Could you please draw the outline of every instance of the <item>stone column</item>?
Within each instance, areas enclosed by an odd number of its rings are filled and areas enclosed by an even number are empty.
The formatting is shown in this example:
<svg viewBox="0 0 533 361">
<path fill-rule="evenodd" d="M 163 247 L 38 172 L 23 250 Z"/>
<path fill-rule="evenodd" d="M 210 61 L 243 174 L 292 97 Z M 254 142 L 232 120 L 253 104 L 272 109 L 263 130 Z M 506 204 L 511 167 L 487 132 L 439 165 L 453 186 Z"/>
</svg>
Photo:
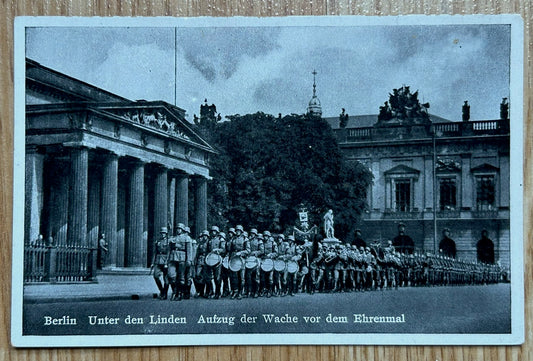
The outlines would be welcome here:
<svg viewBox="0 0 533 361">
<path fill-rule="evenodd" d="M 114 154 L 110 154 L 105 157 L 102 174 L 102 190 L 101 213 L 101 233 L 104 233 L 108 244 L 109 253 L 107 259 L 107 265 L 113 267 L 117 265 L 116 262 L 118 249 L 117 238 L 117 214 L 118 192 L 118 156 Z"/>
<path fill-rule="evenodd" d="M 194 177 L 195 185 L 195 223 L 195 236 L 198 236 L 201 232 L 207 228 L 207 182 L 206 178 L 202 177 Z"/>
<path fill-rule="evenodd" d="M 129 202 L 127 212 L 127 225 L 128 229 L 125 249 L 127 262 L 126 266 L 141 267 L 145 267 L 146 245 L 143 241 L 144 221 L 144 164 L 140 162 L 132 162 L 130 166 L 129 191 Z"/>
<path fill-rule="evenodd" d="M 88 183 L 88 202 L 87 235 L 87 244 L 92 248 L 96 249 L 98 246 L 98 242 L 100 230 L 99 226 L 100 214 L 100 177 L 98 170 L 91 167 L 90 169 Z"/>
<path fill-rule="evenodd" d="M 181 175 L 176 178 L 176 204 L 175 219 L 174 226 L 179 223 L 184 223 L 182 224 L 188 225 L 188 187 L 189 179 L 187 175 Z"/>
<path fill-rule="evenodd" d="M 68 245 L 73 245 L 87 247 L 87 214 L 88 192 L 88 148 L 73 148 L 70 153 L 71 168 L 70 169 L 69 200 L 69 211 L 68 218 L 67 241 Z"/>
<path fill-rule="evenodd" d="M 154 188 L 154 235 L 159 235 L 160 228 L 169 226 L 168 225 L 168 171 L 165 167 L 160 167 L 155 171 Z"/>
<path fill-rule="evenodd" d="M 169 232 L 173 232 L 175 224 L 176 198 L 176 179 L 174 176 L 170 176 L 168 182 L 168 206 L 167 221 L 169 225 Z"/>
<path fill-rule="evenodd" d="M 41 214 L 43 206 L 43 177 L 44 155 L 38 153 L 36 148 L 26 149 L 25 180 L 25 235 L 24 242 L 29 243 L 35 241 L 40 233 L 40 228 Z"/>
</svg>

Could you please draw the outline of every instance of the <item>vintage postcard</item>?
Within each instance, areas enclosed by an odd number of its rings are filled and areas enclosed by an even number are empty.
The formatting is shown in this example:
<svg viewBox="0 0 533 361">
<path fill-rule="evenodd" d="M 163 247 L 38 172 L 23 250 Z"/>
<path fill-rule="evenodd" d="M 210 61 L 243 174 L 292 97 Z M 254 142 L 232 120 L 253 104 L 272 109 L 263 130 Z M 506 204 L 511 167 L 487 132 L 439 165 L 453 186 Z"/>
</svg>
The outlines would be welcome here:
<svg viewBox="0 0 533 361">
<path fill-rule="evenodd" d="M 307 17 L 263 18 L 96 18 L 20 17 L 15 20 L 14 208 L 12 304 L 12 344 L 19 347 L 290 344 L 495 345 L 521 344 L 524 338 L 522 200 L 523 194 L 523 21 L 518 15 L 493 16 Z"/>
</svg>

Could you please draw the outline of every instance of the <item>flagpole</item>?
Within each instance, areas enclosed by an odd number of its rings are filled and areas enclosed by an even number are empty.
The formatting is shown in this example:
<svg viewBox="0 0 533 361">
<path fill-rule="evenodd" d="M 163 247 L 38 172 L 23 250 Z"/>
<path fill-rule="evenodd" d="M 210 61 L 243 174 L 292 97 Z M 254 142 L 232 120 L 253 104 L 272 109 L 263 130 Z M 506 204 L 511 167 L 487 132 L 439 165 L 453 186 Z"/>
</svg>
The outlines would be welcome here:
<svg viewBox="0 0 533 361">
<path fill-rule="evenodd" d="M 175 27 L 174 36 L 174 105 L 177 106 L 177 27 Z"/>
</svg>

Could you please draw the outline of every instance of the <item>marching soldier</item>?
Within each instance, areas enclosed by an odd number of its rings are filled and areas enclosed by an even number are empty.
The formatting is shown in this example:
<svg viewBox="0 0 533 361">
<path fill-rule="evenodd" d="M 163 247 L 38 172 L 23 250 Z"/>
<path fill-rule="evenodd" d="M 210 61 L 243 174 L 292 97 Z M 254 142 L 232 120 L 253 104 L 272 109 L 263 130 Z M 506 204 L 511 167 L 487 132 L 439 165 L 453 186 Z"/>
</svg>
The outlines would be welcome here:
<svg viewBox="0 0 533 361">
<path fill-rule="evenodd" d="M 207 266 L 207 274 L 208 278 L 207 287 L 209 290 L 208 297 L 218 299 L 221 297 L 221 262 L 213 266 Z M 206 252 L 208 254 L 212 252 L 221 256 L 224 257 L 226 253 L 226 244 L 225 235 L 223 232 L 219 232 L 219 228 L 216 226 L 211 227 L 211 238 L 207 241 Z"/>
<path fill-rule="evenodd" d="M 158 288 L 160 292 L 159 299 L 167 299 L 167 295 L 169 286 L 168 279 L 168 260 L 169 250 L 168 235 L 168 231 L 167 227 L 162 227 L 160 233 L 159 239 L 154 242 L 154 256 L 152 264 L 153 272 L 153 277 Z"/>
<path fill-rule="evenodd" d="M 226 251 L 225 253 L 227 257 L 227 262 L 223 263 L 221 270 L 222 293 L 221 296 L 223 298 L 228 297 L 231 293 L 230 280 L 231 282 L 231 272 L 229 268 L 229 248 L 233 240 L 236 236 L 235 228 L 229 228 L 227 237 L 225 245 L 226 245 Z"/>
<path fill-rule="evenodd" d="M 246 269 L 245 273 L 246 283 L 245 281 L 247 296 L 257 298 L 259 294 L 260 290 L 260 281 L 259 262 L 255 267 Z M 259 237 L 257 229 L 251 229 L 250 234 L 251 238 L 249 239 L 250 255 L 256 257 L 258 261 L 263 255 L 264 251 L 264 247 L 262 237 L 263 236 Z"/>
<path fill-rule="evenodd" d="M 272 294 L 275 296 L 281 296 L 283 292 L 283 279 L 284 271 L 278 271 L 274 268 L 273 275 L 273 285 Z M 283 260 L 282 254 L 283 256 L 288 245 L 285 241 L 285 237 L 283 234 L 279 234 L 276 238 L 276 243 L 278 251 L 277 258 Z"/>
<path fill-rule="evenodd" d="M 287 263 L 283 276 L 283 290 L 284 294 L 288 294 L 293 297 L 298 290 L 297 281 L 297 276 L 298 268 L 292 272 L 289 268 Z M 285 247 L 285 251 L 284 256 L 285 262 L 293 262 L 297 264 L 301 257 L 301 250 L 299 250 L 293 235 L 289 235 L 287 244 Z"/>
<path fill-rule="evenodd" d="M 207 270 L 205 262 L 205 258 L 207 255 L 207 244 L 209 237 L 209 232 L 205 229 L 200 235 L 197 241 L 196 254 L 194 265 L 195 269 L 194 276 L 194 282 L 196 291 L 198 297 L 206 298 L 208 294 L 207 285 L 208 280 L 207 275 Z"/>
<path fill-rule="evenodd" d="M 314 290 L 318 291 L 322 290 L 321 289 L 322 282 L 324 278 L 324 247 L 322 243 L 318 243 L 318 247 L 317 254 L 314 258 L 312 262 L 310 267 L 314 286 Z"/>
<path fill-rule="evenodd" d="M 264 253 L 264 258 L 268 259 L 273 260 L 277 257 L 278 251 L 278 247 L 274 239 L 269 231 L 264 231 L 263 235 L 264 239 L 263 243 Z M 264 294 L 268 297 L 271 297 L 274 286 L 273 283 L 273 270 L 265 271 L 261 268 L 261 281 L 263 289 L 262 292 Z"/>
<path fill-rule="evenodd" d="M 173 299 L 178 301 L 185 297 L 186 298 L 191 297 L 188 293 L 188 288 L 190 281 L 189 272 L 192 253 L 192 240 L 186 233 L 185 225 L 179 223 L 177 227 L 177 235 L 168 241 L 170 249 L 168 272 L 169 282 L 173 291 Z"/>
<path fill-rule="evenodd" d="M 244 291 L 245 279 L 245 265 L 244 258 L 246 258 L 250 251 L 250 248 L 247 240 L 244 234 L 243 225 L 239 225 L 235 226 L 236 236 L 230 241 L 229 250 L 230 263 L 234 257 L 240 257 L 242 260 L 240 269 L 236 271 L 232 271 L 230 272 L 232 291 L 231 298 L 241 299 Z"/>
</svg>

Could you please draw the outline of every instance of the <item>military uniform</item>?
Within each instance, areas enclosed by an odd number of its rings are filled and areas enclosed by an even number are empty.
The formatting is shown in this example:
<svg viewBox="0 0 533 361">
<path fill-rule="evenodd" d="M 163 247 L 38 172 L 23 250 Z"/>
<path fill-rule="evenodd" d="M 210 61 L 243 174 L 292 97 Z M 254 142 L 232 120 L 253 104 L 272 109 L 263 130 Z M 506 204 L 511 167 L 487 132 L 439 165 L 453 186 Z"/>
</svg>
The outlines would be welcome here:
<svg viewBox="0 0 533 361">
<path fill-rule="evenodd" d="M 247 295 L 250 297 L 258 297 L 260 290 L 260 277 L 259 264 L 252 268 L 247 268 L 245 272 L 245 283 Z M 262 236 L 260 238 L 256 229 L 253 229 L 250 231 L 251 237 L 249 240 L 250 256 L 257 257 L 258 260 L 263 256 L 264 252 L 264 248 Z"/>
<path fill-rule="evenodd" d="M 230 275 L 232 290 L 232 298 L 240 299 L 244 291 L 245 279 L 245 264 L 244 260 L 249 255 L 250 249 L 247 239 L 243 233 L 244 232 L 243 227 L 239 225 L 236 228 L 236 236 L 231 241 L 229 245 L 229 251 L 230 263 L 233 257 L 239 257 L 243 259 L 242 265 L 240 269 L 236 271 L 231 271 Z"/>
<path fill-rule="evenodd" d="M 193 252 L 192 247 L 192 240 L 185 231 L 185 227 L 183 224 L 179 224 L 177 230 L 177 235 L 169 240 L 169 246 L 170 248 L 168 272 L 169 282 L 173 290 L 173 298 L 176 300 L 180 300 L 185 297 L 187 299 L 190 295 L 189 286 L 190 288 L 190 269 L 192 261 Z"/>
<path fill-rule="evenodd" d="M 154 244 L 154 258 L 152 266 L 153 268 L 153 277 L 158 288 L 160 293 L 159 298 L 166 300 L 169 286 L 168 279 L 168 258 L 169 252 L 168 231 L 166 227 L 162 227 L 160 232 L 161 236 Z"/>
<path fill-rule="evenodd" d="M 207 266 L 207 272 L 206 272 L 208 280 L 207 286 L 209 289 L 209 297 L 220 298 L 221 296 L 221 263 L 214 266 Z M 214 226 L 213 225 L 211 233 L 211 238 L 207 241 L 206 250 L 207 255 L 212 252 L 224 257 L 226 253 L 226 243 L 225 236 L 222 232 L 218 233 L 218 227 Z"/>
<path fill-rule="evenodd" d="M 195 272 L 194 273 L 194 282 L 197 295 L 204 298 L 208 296 L 209 291 L 207 288 L 207 284 L 210 282 L 207 273 L 207 267 L 205 262 L 205 258 L 208 254 L 207 249 L 207 244 L 209 236 L 209 232 L 207 230 L 203 231 L 198 239 L 196 247 L 196 255 L 194 265 Z"/>
<path fill-rule="evenodd" d="M 272 260 L 276 258 L 278 253 L 278 247 L 274 239 L 269 231 L 265 231 L 263 234 L 264 238 L 263 244 L 264 252 L 264 259 L 267 258 Z M 272 296 L 273 284 L 273 276 L 274 272 L 273 270 L 266 272 L 261 269 L 261 275 L 260 275 L 262 287 L 262 292 L 268 297 Z"/>
</svg>

